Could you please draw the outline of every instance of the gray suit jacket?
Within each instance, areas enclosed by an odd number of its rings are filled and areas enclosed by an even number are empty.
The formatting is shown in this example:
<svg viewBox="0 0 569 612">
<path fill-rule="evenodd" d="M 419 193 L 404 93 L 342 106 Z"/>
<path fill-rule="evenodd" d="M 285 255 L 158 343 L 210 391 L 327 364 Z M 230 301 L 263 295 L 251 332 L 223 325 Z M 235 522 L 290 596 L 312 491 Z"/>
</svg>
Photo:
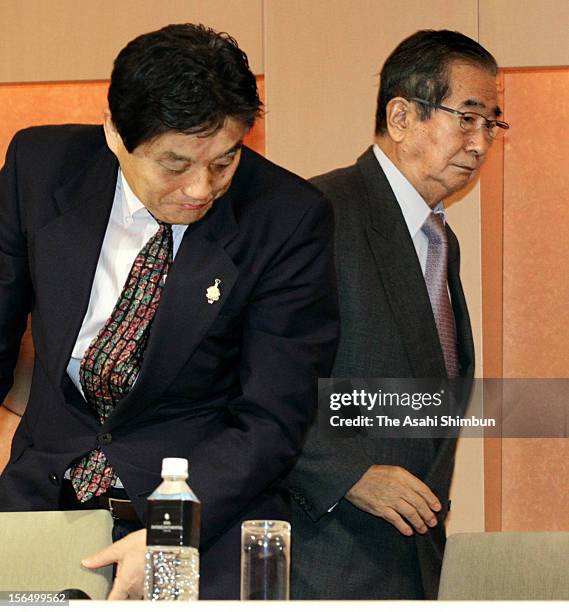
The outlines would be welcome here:
<svg viewBox="0 0 569 612">
<path fill-rule="evenodd" d="M 445 537 L 443 523 L 449 506 L 448 493 L 453 470 L 455 441 L 451 439 L 371 439 L 362 434 L 335 441 L 321 439 L 313 427 L 299 460 L 288 478 L 293 498 L 293 597 L 300 599 L 323 598 L 342 599 L 409 598 L 436 598 Z M 402 213 L 388 182 L 370 148 L 351 166 L 314 178 L 313 182 L 334 204 L 336 219 L 336 261 L 339 284 L 341 316 L 341 336 L 332 377 L 445 378 L 445 371 L 442 351 L 422 271 Z M 405 537 L 386 521 L 358 509 L 342 497 L 372 464 L 400 465 L 428 484 L 443 504 L 438 526 L 422 536 Z M 456 320 L 461 376 L 473 377 L 474 355 L 471 327 L 459 275 L 459 249 L 456 237 L 447 226 L 449 245 L 448 281 Z"/>
</svg>

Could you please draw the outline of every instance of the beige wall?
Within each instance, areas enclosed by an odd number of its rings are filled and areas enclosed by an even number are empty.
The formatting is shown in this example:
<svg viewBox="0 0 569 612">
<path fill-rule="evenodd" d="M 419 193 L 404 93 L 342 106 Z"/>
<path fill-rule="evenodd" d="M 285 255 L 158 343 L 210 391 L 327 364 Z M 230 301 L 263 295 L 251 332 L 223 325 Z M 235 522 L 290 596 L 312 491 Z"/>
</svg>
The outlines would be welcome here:
<svg viewBox="0 0 569 612">
<path fill-rule="evenodd" d="M 99 80 L 108 78 L 114 57 L 127 41 L 144 32 L 150 31 L 171 23 L 188 22 L 201 22 L 216 29 L 230 32 L 247 51 L 253 71 L 257 74 L 263 74 L 262 0 L 80 0 L 1 0 L 0 5 L 0 82 L 79 80 Z"/>
<path fill-rule="evenodd" d="M 113 57 L 125 41 L 138 33 L 175 21 L 200 21 L 232 33 L 248 53 L 255 73 L 265 73 L 267 103 L 266 130 L 267 156 L 307 177 L 353 161 L 371 141 L 378 71 L 388 52 L 405 36 L 420 28 L 456 28 L 479 40 L 492 51 L 503 66 L 561 65 L 569 63 L 569 3 L 565 0 L 386 0 L 82 0 L 1 0 L 0 5 L 0 82 L 107 79 Z M 448 215 L 462 243 L 463 279 L 471 311 L 478 355 L 482 356 L 481 323 L 482 318 L 480 224 L 480 191 L 477 184 L 466 196 L 453 204 Z M 480 529 L 483 522 L 482 498 L 484 486 L 482 444 L 472 441 L 461 444 L 455 481 L 451 530 Z M 480 356 L 478 374 L 482 373 Z"/>
<path fill-rule="evenodd" d="M 307 176 L 326 171 L 335 166 L 351 164 L 369 143 L 372 136 L 379 71 L 384 60 L 398 42 L 418 29 L 447 27 L 460 30 L 473 37 L 477 36 L 477 0 L 406 0 L 402 2 L 369 0 L 289 0 L 282 2 L 269 0 L 265 5 L 265 60 L 267 91 L 268 154 L 273 160 Z"/>
<path fill-rule="evenodd" d="M 479 0 L 480 11 L 479 30 L 479 41 L 493 50 L 502 67 L 560 66 L 569 64 L 569 2 L 565 0 Z"/>
</svg>

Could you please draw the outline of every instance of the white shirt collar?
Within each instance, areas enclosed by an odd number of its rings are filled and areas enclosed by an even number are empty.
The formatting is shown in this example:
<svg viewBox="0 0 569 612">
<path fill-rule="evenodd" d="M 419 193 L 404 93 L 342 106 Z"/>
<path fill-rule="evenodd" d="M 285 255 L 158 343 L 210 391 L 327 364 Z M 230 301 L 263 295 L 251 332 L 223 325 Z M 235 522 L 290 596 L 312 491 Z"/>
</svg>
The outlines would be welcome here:
<svg viewBox="0 0 569 612">
<path fill-rule="evenodd" d="M 120 199 L 121 205 L 121 215 L 124 226 L 132 223 L 133 218 L 135 215 L 142 216 L 147 216 L 153 220 L 153 217 L 143 204 L 133 192 L 122 172 L 119 167 L 118 185 L 122 195 Z"/>
<path fill-rule="evenodd" d="M 376 158 L 382 169 L 399 204 L 412 239 L 418 233 L 431 212 L 442 215 L 444 221 L 445 217 L 444 205 L 440 201 L 432 210 L 413 186 L 377 144 L 374 144 L 373 149 Z"/>
</svg>

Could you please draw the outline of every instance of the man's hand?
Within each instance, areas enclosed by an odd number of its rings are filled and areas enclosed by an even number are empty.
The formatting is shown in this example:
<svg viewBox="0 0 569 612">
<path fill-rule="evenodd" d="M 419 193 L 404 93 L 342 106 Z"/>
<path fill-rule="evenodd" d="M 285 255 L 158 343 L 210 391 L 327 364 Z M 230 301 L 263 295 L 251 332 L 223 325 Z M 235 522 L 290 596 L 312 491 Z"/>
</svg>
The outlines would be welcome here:
<svg viewBox="0 0 569 612">
<path fill-rule="evenodd" d="M 82 561 L 83 566 L 89 569 L 96 569 L 114 563 L 118 564 L 115 581 L 108 598 L 110 600 L 139 599 L 143 598 L 145 563 L 146 539 L 146 530 L 142 529 L 134 532 L 88 558 Z"/>
<path fill-rule="evenodd" d="M 441 504 L 429 487 L 402 467 L 387 465 L 372 465 L 355 485 L 346 493 L 345 498 L 358 508 L 362 510 L 384 519 L 396 527 L 403 535 L 411 536 L 413 531 L 408 523 L 412 525 L 418 533 L 424 534 L 428 531 L 428 527 L 435 527 L 438 521 L 433 513 L 441 510 Z"/>
</svg>

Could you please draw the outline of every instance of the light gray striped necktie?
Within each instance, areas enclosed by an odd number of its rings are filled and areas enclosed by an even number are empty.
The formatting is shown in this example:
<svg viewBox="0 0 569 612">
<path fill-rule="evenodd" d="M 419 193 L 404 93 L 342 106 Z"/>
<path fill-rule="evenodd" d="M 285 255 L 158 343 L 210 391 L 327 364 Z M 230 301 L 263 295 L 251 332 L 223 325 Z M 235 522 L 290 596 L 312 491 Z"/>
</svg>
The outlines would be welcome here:
<svg viewBox="0 0 569 612">
<path fill-rule="evenodd" d="M 459 373 L 459 367 L 455 321 L 447 287 L 448 251 L 448 241 L 442 215 L 431 213 L 421 228 L 429 240 L 425 275 L 425 279 L 428 292 L 444 357 L 445 367 L 449 378 L 457 377 Z"/>
</svg>

